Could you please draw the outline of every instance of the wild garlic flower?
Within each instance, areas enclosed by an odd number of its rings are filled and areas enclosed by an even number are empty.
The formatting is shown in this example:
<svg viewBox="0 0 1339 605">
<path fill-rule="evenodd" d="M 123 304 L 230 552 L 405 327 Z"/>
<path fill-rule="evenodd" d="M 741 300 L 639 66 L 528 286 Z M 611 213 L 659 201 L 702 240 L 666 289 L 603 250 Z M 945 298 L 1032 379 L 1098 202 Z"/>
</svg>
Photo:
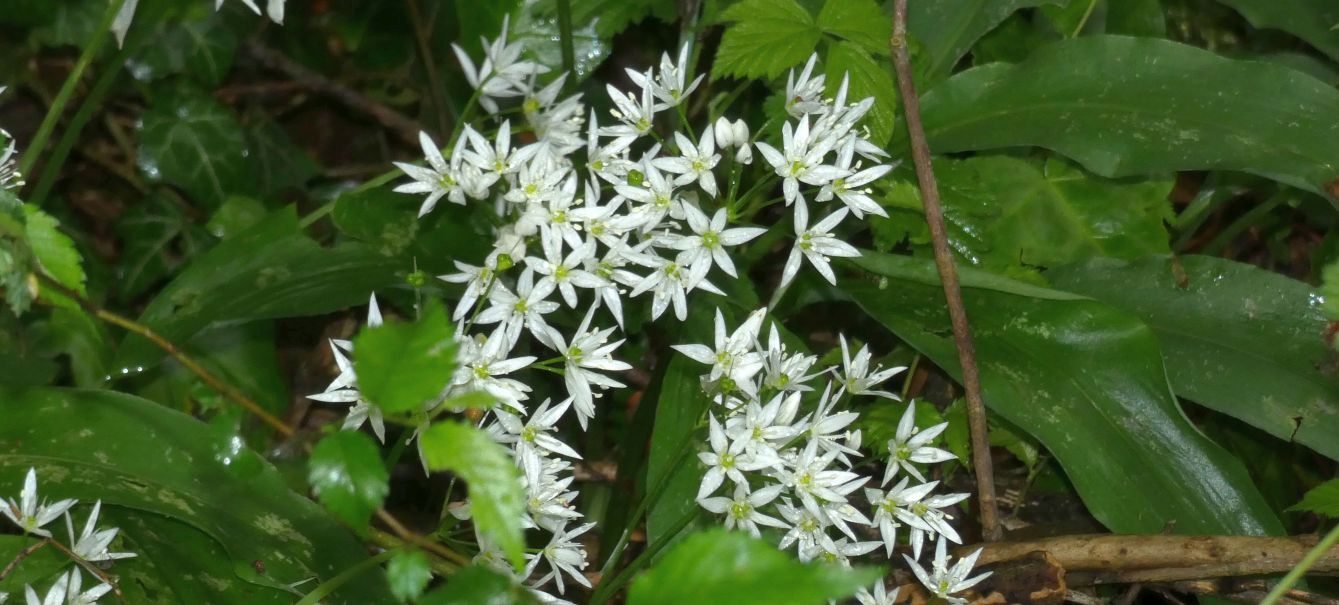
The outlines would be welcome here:
<svg viewBox="0 0 1339 605">
<path fill-rule="evenodd" d="M 849 244 L 838 239 L 832 231 L 847 216 L 848 208 L 841 208 L 810 227 L 807 205 L 801 200 L 796 206 L 794 216 L 794 227 L 796 239 L 783 271 L 781 282 L 783 286 L 791 281 L 799 270 L 802 258 L 807 260 L 830 284 L 836 285 L 836 278 L 830 266 L 830 257 L 859 257 L 859 251 Z"/>
<path fill-rule="evenodd" d="M 114 18 L 110 28 L 117 40 L 118 46 L 123 45 L 125 37 L 131 24 L 132 24 L 139 0 L 124 0 L 117 14 Z M 285 16 L 285 0 L 267 0 L 266 15 L 272 21 L 278 24 L 282 24 Z M 241 0 L 241 2 L 258 15 L 262 12 L 254 0 Z M 215 5 L 216 10 L 220 9 L 224 3 L 224 0 L 216 0 Z"/>
<path fill-rule="evenodd" d="M 813 72 L 817 58 L 816 52 L 807 61 L 798 78 L 796 78 L 793 69 L 789 74 L 786 87 L 785 106 L 786 112 L 793 117 L 800 118 L 808 114 L 824 113 L 828 106 L 821 100 L 825 85 L 825 74 L 814 74 Z"/>
<path fill-rule="evenodd" d="M 975 563 L 982 551 L 979 549 L 972 554 L 959 560 L 949 568 L 945 541 L 942 537 L 937 541 L 935 558 L 928 573 L 914 558 L 903 556 L 920 582 L 936 596 L 954 605 L 965 605 L 968 601 L 962 598 L 953 596 L 974 586 L 991 575 L 992 571 L 968 578 Z"/>
<path fill-rule="evenodd" d="M 674 185 L 681 186 L 696 181 L 703 191 L 714 199 L 718 193 L 717 186 L 713 170 L 720 161 L 720 154 L 715 153 L 715 137 L 712 131 L 712 126 L 707 126 L 698 144 L 694 144 L 691 139 L 679 132 L 673 134 L 679 150 L 679 156 L 658 158 L 652 162 L 661 169 L 679 176 L 674 179 Z"/>
<path fill-rule="evenodd" d="M 25 533 L 50 538 L 51 532 L 42 528 L 66 513 L 77 501 L 73 499 L 64 499 L 49 504 L 45 499 L 39 500 L 36 468 L 30 468 L 26 476 L 19 500 L 9 499 L 7 506 L 0 507 L 0 513 L 12 521 Z"/>
<path fill-rule="evenodd" d="M 541 585 L 551 580 L 555 581 L 559 594 L 565 593 L 564 575 L 581 585 L 588 588 L 592 585 L 581 571 L 587 566 L 585 549 L 573 540 L 593 527 L 596 523 L 588 523 L 570 529 L 562 528 L 556 530 L 549 543 L 537 554 L 526 554 L 530 561 L 525 571 L 526 575 L 532 574 L 541 560 L 549 565 L 549 573 L 534 580 L 534 585 Z"/>
<path fill-rule="evenodd" d="M 862 588 L 855 596 L 860 605 L 894 605 L 897 601 L 900 592 L 900 588 L 895 588 L 890 592 L 887 591 L 883 580 L 879 579 L 874 585 L 871 590 Z"/>
<path fill-rule="evenodd" d="M 921 482 L 926 480 L 914 464 L 936 464 L 957 458 L 951 452 L 928 445 L 947 428 L 948 423 L 942 423 L 922 430 L 915 427 L 915 401 L 910 401 L 900 420 L 894 438 L 888 441 L 887 446 L 890 455 L 890 459 L 882 481 L 885 486 L 901 468 Z"/>
<path fill-rule="evenodd" d="M 787 205 L 803 199 L 800 190 L 800 183 L 817 186 L 829 185 L 834 179 L 847 176 L 849 171 L 824 163 L 825 157 L 835 146 L 837 141 L 830 137 L 811 137 L 808 116 L 804 116 L 794 128 L 787 122 L 783 127 L 783 147 L 780 151 L 765 142 L 754 143 L 778 176 L 783 177 L 783 193 Z"/>
<path fill-rule="evenodd" d="M 747 485 L 736 484 L 732 497 L 715 497 L 698 500 L 701 506 L 711 512 L 725 515 L 725 528 L 730 529 L 738 528 L 748 532 L 755 537 L 760 537 L 759 525 L 784 529 L 790 528 L 785 522 L 762 512 L 761 508 L 772 502 L 783 491 L 784 486 L 777 484 L 750 491 Z"/>
<path fill-rule="evenodd" d="M 328 403 L 346 403 L 352 406 L 342 426 L 342 430 L 357 430 L 365 422 L 369 422 L 375 435 L 381 443 L 385 443 L 385 429 L 383 415 L 380 408 L 364 400 L 357 386 L 357 380 L 352 361 L 346 356 L 353 353 L 353 345 L 351 341 L 332 339 L 330 345 L 333 357 L 340 372 L 324 392 L 306 396 L 310 399 Z M 382 325 L 383 318 L 374 293 L 370 298 L 366 326 L 375 327 Z"/>
<path fill-rule="evenodd" d="M 691 234 L 673 236 L 669 247 L 682 251 L 675 261 L 689 267 L 690 283 L 694 286 L 704 278 L 714 264 L 732 278 L 737 277 L 736 268 L 726 248 L 741 245 L 765 233 L 766 229 L 754 227 L 743 227 L 727 228 L 727 213 L 725 208 L 718 209 L 710 219 L 693 204 L 684 204 L 683 211 Z"/>
<path fill-rule="evenodd" d="M 533 81 L 533 76 L 549 72 L 548 68 L 537 63 L 519 59 L 525 47 L 520 42 L 508 43 L 509 16 L 505 16 L 499 37 L 491 42 L 481 36 L 481 42 L 485 50 L 485 59 L 477 68 L 463 48 L 453 42 L 452 47 L 467 80 L 477 91 L 479 103 L 490 113 L 498 113 L 497 99 L 524 96 L 527 92 L 527 84 Z"/>
<path fill-rule="evenodd" d="M 905 367 L 882 368 L 881 366 L 870 367 L 872 356 L 867 345 L 863 346 L 853 357 L 850 353 L 845 336 L 840 334 L 839 339 L 842 353 L 843 367 L 841 386 L 843 393 L 848 393 L 854 395 L 869 395 L 896 400 L 901 399 L 896 395 L 890 392 L 871 389 L 878 385 L 906 369 Z"/>
<path fill-rule="evenodd" d="M 643 73 L 630 69 L 625 70 L 630 79 L 639 87 L 650 92 L 658 101 L 654 107 L 657 112 L 677 106 L 698 87 L 706 74 L 700 74 L 689 84 L 685 84 L 691 47 L 686 42 L 679 50 L 677 61 L 672 60 L 668 53 L 662 53 L 658 71 L 653 80 L 650 76 L 650 72 Z"/>
<path fill-rule="evenodd" d="M 126 552 L 110 552 L 109 547 L 119 532 L 119 528 L 97 529 L 97 522 L 101 506 L 101 500 L 97 500 L 78 538 L 74 537 L 73 524 L 68 511 L 64 514 L 69 538 L 70 550 L 85 560 L 93 562 L 106 561 L 135 557 L 136 553 Z"/>
<path fill-rule="evenodd" d="M 462 145 L 456 145 L 453 149 L 449 165 L 441 154 L 436 144 L 427 133 L 420 132 L 420 144 L 430 168 L 419 167 L 413 164 L 397 162 L 393 164 L 413 180 L 409 183 L 396 186 L 395 193 L 429 194 L 420 207 L 419 216 L 422 217 L 432 210 L 440 199 L 445 197 L 454 204 L 465 204 L 465 191 L 462 184 L 461 173 L 463 166 Z"/>
</svg>

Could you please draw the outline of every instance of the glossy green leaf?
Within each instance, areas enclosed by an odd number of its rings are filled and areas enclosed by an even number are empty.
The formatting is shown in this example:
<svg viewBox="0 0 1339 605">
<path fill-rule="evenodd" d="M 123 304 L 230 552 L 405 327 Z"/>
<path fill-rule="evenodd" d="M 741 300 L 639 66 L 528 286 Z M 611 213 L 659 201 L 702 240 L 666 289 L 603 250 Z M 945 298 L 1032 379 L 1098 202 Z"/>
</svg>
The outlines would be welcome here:
<svg viewBox="0 0 1339 605">
<path fill-rule="evenodd" d="M 498 572 L 479 565 L 473 565 L 465 568 L 450 576 L 445 586 L 434 590 L 420 598 L 417 605 L 529 605 L 535 602 L 526 591 Z"/>
<path fill-rule="evenodd" d="M 320 502 L 345 523 L 361 534 L 366 532 L 371 516 L 382 504 L 389 492 L 389 475 L 381 460 L 379 449 L 369 436 L 355 431 L 338 431 L 324 438 L 314 447 L 308 462 L 308 480 Z"/>
<path fill-rule="evenodd" d="M 1322 278 L 1321 295 L 1323 299 L 1322 310 L 1331 321 L 1339 321 L 1339 261 L 1331 263 L 1323 269 Z"/>
<path fill-rule="evenodd" d="M 961 58 L 966 55 L 977 41 L 1019 9 L 1055 3 L 1061 0 L 937 0 L 932 2 L 909 2 L 908 7 L 908 31 L 913 43 L 921 48 L 916 61 L 924 79 L 916 82 L 922 89 L 948 75 Z"/>
<path fill-rule="evenodd" d="M 400 257 L 409 262 L 416 262 L 419 268 L 434 273 L 455 272 L 454 260 L 476 264 L 491 251 L 491 240 L 486 241 L 480 234 L 489 232 L 490 226 L 470 208 L 444 202 L 423 218 L 417 215 L 423 196 L 396 193 L 387 188 L 377 188 L 365 191 L 345 193 L 339 197 L 331 214 L 332 220 L 341 232 L 374 248 L 383 255 Z"/>
<path fill-rule="evenodd" d="M 555 74 L 563 72 L 563 65 L 556 6 L 553 2 L 522 2 L 511 15 L 509 39 L 521 43 L 528 58 L 548 68 Z M 571 30 L 575 63 L 573 67 L 575 80 L 580 81 L 592 74 L 613 49 L 608 36 L 600 34 L 597 29 L 598 17 L 584 22 L 574 20 Z M 496 33 L 491 32 L 486 35 L 491 39 Z"/>
<path fill-rule="evenodd" d="M 60 223 L 55 218 L 33 206 L 25 205 L 27 243 L 37 263 L 43 272 L 65 287 L 82 295 L 85 294 L 85 275 L 82 265 L 82 259 L 72 240 L 59 229 Z M 61 293 L 48 289 L 42 289 L 41 296 L 59 306 L 72 309 L 78 309 L 78 304 Z"/>
<path fill-rule="evenodd" d="M 427 586 L 432 577 L 432 572 L 426 555 L 419 551 L 400 551 L 391 558 L 387 565 L 387 576 L 393 593 L 401 602 L 408 602 L 413 601 L 419 597 Z"/>
<path fill-rule="evenodd" d="M 605 37 L 611 37 L 621 32 L 630 26 L 647 18 L 654 17 L 665 23 L 673 23 L 678 15 L 678 7 L 673 0 L 573 0 L 572 5 L 572 16 L 574 23 L 585 23 L 593 21 L 596 32 Z"/>
<path fill-rule="evenodd" d="M 1339 479 L 1332 479 L 1308 491 L 1297 505 L 1293 506 L 1290 510 L 1311 512 L 1333 518 L 1339 518 Z"/>
<path fill-rule="evenodd" d="M 327 579 L 366 558 L 362 546 L 314 503 L 288 489 L 276 470 L 253 452 L 241 446 L 225 453 L 214 450 L 210 428 L 193 418 L 145 400 L 114 392 L 59 389 L 2 390 L 0 397 L 0 455 L 0 485 L 18 485 L 30 467 L 37 469 L 40 491 L 49 498 L 76 498 L 86 502 L 100 499 L 107 505 L 132 509 L 136 515 L 159 515 L 191 525 L 222 545 L 232 563 L 233 574 L 219 580 L 257 584 L 260 578 L 244 578 L 240 570 L 252 570 L 258 560 L 266 569 L 267 582 L 294 583 L 308 578 Z M 364 574 L 343 586 L 327 603 L 389 603 L 389 590 L 380 574 Z"/>
<path fill-rule="evenodd" d="M 744 0 L 728 8 L 722 15 L 722 20 L 736 22 L 726 28 L 712 68 L 712 77 L 769 78 L 778 76 L 788 68 L 803 63 L 813 53 L 822 34 L 812 15 L 794 0 Z"/>
<path fill-rule="evenodd" d="M 874 0 L 827 0 L 823 5 L 817 17 L 817 25 L 824 32 L 855 44 L 868 53 L 888 56 L 891 33 L 891 16 L 885 13 Z M 888 74 L 888 69 L 884 68 L 884 73 Z M 858 99 L 862 95 L 853 95 Z"/>
<path fill-rule="evenodd" d="M 990 409 L 1037 438 L 1058 459 L 1091 513 L 1111 530 L 1122 533 L 1158 533 L 1172 519 L 1179 534 L 1281 534 L 1282 528 L 1248 477 L 1240 462 L 1201 434 L 1185 417 L 1168 387 L 1162 356 L 1154 333 L 1131 315 L 1091 299 L 1030 285 L 968 268 L 960 271 L 964 298 L 977 350 L 984 400 Z M 937 274 L 931 261 L 866 252 L 855 264 L 881 278 L 880 285 L 846 281 L 849 294 L 870 315 L 955 377 L 961 373 Z"/>
<path fill-rule="evenodd" d="M 209 208 L 217 208 L 231 195 L 251 193 L 254 188 L 254 163 L 241 124 L 228 109 L 201 91 L 182 86 L 164 91 L 152 98 L 150 106 L 141 117 L 137 166 L 149 181 L 167 183 L 184 189 L 195 202 Z"/>
<path fill-rule="evenodd" d="M 355 361 L 359 389 L 366 400 L 388 412 L 404 412 L 419 410 L 424 403 L 441 395 L 450 383 L 455 368 L 456 342 L 452 335 L 452 327 L 441 304 L 433 303 L 425 306 L 419 320 L 412 323 L 390 322 L 362 330 L 354 342 L 358 354 Z"/>
<path fill-rule="evenodd" d="M 834 599 L 848 597 L 881 577 L 881 570 L 866 567 L 853 568 L 821 563 L 802 564 L 770 543 L 736 532 L 716 529 L 690 536 L 672 548 L 657 564 L 634 581 L 627 600 L 628 605 L 681 605 L 687 603 L 728 603 L 732 605 L 820 605 Z"/>
<path fill-rule="evenodd" d="M 520 475 L 508 450 L 483 431 L 471 426 L 454 422 L 443 422 L 432 426 L 420 434 L 421 446 L 428 468 L 453 472 L 467 483 L 470 501 L 470 511 L 477 530 L 498 546 L 518 570 L 523 564 L 523 551 L 525 546 L 521 521 L 525 511 L 525 494 L 520 481 Z"/>
<path fill-rule="evenodd" d="M 826 69 L 827 74 L 826 85 L 829 94 L 834 94 L 841 84 L 843 73 L 849 76 L 849 98 L 857 100 L 872 96 L 876 100 L 862 122 L 869 128 L 871 141 L 882 143 L 890 139 L 897 123 L 898 99 L 895 85 L 890 74 L 890 66 L 885 62 L 877 60 L 862 48 L 852 42 L 838 41 L 828 46 Z"/>
<path fill-rule="evenodd" d="M 253 198 L 241 196 L 230 196 L 226 202 L 211 216 L 205 228 L 213 236 L 221 240 L 244 231 L 263 220 L 268 213 L 263 203 Z"/>
<path fill-rule="evenodd" d="M 958 74 L 927 92 L 921 103 L 930 147 L 939 153 L 1026 146 L 1043 146 L 1075 159 L 1096 174 L 1111 177 L 1167 173 L 1180 170 L 1235 170 L 1258 174 L 1314 192 L 1324 192 L 1324 185 L 1339 175 L 1339 89 L 1277 64 L 1226 59 L 1201 49 L 1164 40 L 1110 36 L 1090 36 L 1047 45 L 1016 66 L 988 65 Z M 892 148 L 903 148 L 905 142 L 895 142 Z"/>
<path fill-rule="evenodd" d="M 1172 187 L 1171 179 L 1131 180 L 1120 181 L 1091 176 L 1066 161 L 1054 158 L 1043 163 L 1009 156 L 977 156 L 963 160 L 943 158 L 934 163 L 951 244 L 966 262 L 1000 271 L 1012 267 L 1050 267 L 1094 256 L 1104 256 L 1129 259 L 1170 250 L 1164 221 L 1173 217 L 1168 195 Z M 917 188 L 912 185 L 892 187 L 886 199 L 892 221 L 875 220 L 874 230 L 886 247 L 907 237 L 918 250 L 929 250 L 930 241 Z"/>
<path fill-rule="evenodd" d="M 1282 30 L 1304 40 L 1334 60 L 1339 60 L 1339 10 L 1339 4 L 1325 0 L 1219 0 L 1240 13 L 1256 28 Z"/>
<path fill-rule="evenodd" d="M 7 576 L 0 580 L 0 594 L 11 593 L 17 598 L 22 595 L 25 584 L 31 584 L 35 587 L 48 585 L 55 580 L 58 574 L 64 573 L 71 564 L 69 559 L 55 549 L 47 547 L 36 551 L 29 556 Z M 17 557 L 21 551 L 37 542 L 39 538 L 21 535 L 0 534 L 0 561 L 4 561 L 6 565 Z M 11 498 L 16 496 L 5 496 Z"/>
<path fill-rule="evenodd" d="M 196 18 L 156 24 L 153 43 L 143 45 L 142 50 L 126 62 L 131 75 L 140 81 L 151 81 L 175 75 L 181 75 L 195 80 L 205 85 L 216 85 L 226 77 L 232 65 L 237 48 L 237 37 L 224 26 L 222 17 L 211 11 Z"/>
<path fill-rule="evenodd" d="M 1326 321 L 1310 286 L 1285 276 L 1228 260 L 1203 256 L 1180 256 L 1182 279 L 1168 257 L 1158 256 L 1131 262 L 1094 259 L 1047 273 L 1057 288 L 1089 296 L 1137 316 L 1155 332 L 1162 347 L 1168 375 L 1175 394 L 1245 421 L 1281 439 L 1297 441 L 1339 461 L 1339 355 L 1324 340 Z"/>
<path fill-rule="evenodd" d="M 215 243 L 207 232 L 187 217 L 181 206 L 164 195 L 150 194 L 129 209 L 117 224 L 116 229 L 123 245 L 121 257 L 116 267 L 118 296 L 123 300 L 133 300 Z"/>
<path fill-rule="evenodd" d="M 328 249 L 320 246 L 299 231 L 293 207 L 277 210 L 257 225 L 201 254 L 153 299 L 139 319 L 170 341 L 181 342 L 215 322 L 317 315 L 365 302 L 373 291 L 401 281 L 410 266 L 396 259 L 387 258 L 358 243 L 342 243 Z M 153 344 L 133 334 L 122 343 L 118 356 L 118 366 L 132 372 L 161 360 L 163 353 Z"/>
</svg>

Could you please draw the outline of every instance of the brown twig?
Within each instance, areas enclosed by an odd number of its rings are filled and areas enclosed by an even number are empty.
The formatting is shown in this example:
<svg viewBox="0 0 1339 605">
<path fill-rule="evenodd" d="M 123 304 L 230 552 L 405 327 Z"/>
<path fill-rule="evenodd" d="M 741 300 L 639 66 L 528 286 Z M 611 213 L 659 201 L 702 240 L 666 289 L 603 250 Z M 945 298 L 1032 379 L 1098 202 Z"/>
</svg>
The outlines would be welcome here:
<svg viewBox="0 0 1339 605">
<path fill-rule="evenodd" d="M 1110 535 L 1089 535 L 1085 536 L 1068 536 L 1028 542 L 1004 542 L 985 545 L 979 560 L 980 565 L 1022 558 L 1036 551 L 1048 552 L 1065 570 L 1069 586 L 1142 582 L 1159 583 L 1284 572 L 1295 566 L 1319 540 L 1316 536 L 1277 537 L 1226 536 Z M 1311 572 L 1321 574 L 1339 574 L 1339 547 L 1317 561 Z"/>
<path fill-rule="evenodd" d="M 211 373 L 179 349 L 171 342 L 159 335 L 147 326 L 106 310 L 42 272 L 38 271 L 34 274 L 40 284 L 72 300 L 91 315 L 146 338 L 162 349 L 207 384 L 251 413 L 256 415 L 284 437 L 294 437 L 298 431 L 265 410 L 248 396 Z M 385 509 L 377 509 L 376 516 L 402 540 L 416 545 L 442 558 L 460 565 L 470 564 L 468 557 L 411 530 Z M 53 543 L 55 547 L 62 548 L 59 544 Z M 373 535 L 378 535 L 377 530 L 373 530 Z"/>
<path fill-rule="evenodd" d="M 23 560 L 35 553 L 37 551 L 51 543 L 51 539 L 47 538 L 39 541 L 22 549 L 0 572 L 0 583 L 11 574 Z"/>
<path fill-rule="evenodd" d="M 22 549 L 0 572 L 0 581 L 2 581 L 13 573 L 21 562 L 42 548 L 49 546 L 61 552 L 74 563 L 110 587 L 120 603 L 124 603 L 124 596 L 116 579 L 95 565 L 52 538 L 43 538 L 37 542 Z"/>
<path fill-rule="evenodd" d="M 398 138 L 417 148 L 419 132 L 423 130 L 421 125 L 390 108 L 369 98 L 354 89 L 329 79 L 311 70 L 276 51 L 266 47 L 257 40 L 251 39 L 245 42 L 244 47 L 249 55 L 266 67 L 282 73 L 307 88 L 330 97 L 352 109 L 369 115 L 383 126 L 396 134 Z"/>
<path fill-rule="evenodd" d="M 1244 600 L 1253 596 L 1254 600 L 1244 602 L 1258 602 L 1272 588 L 1272 584 L 1265 580 L 1233 580 L 1212 579 L 1175 582 L 1165 585 L 1170 589 L 1179 592 L 1200 595 L 1213 595 L 1235 600 Z M 1285 593 L 1285 597 L 1293 602 L 1315 605 L 1339 605 L 1339 600 L 1299 589 L 1291 589 Z"/>
<path fill-rule="evenodd" d="M 907 0 L 895 0 L 890 42 L 895 74 L 899 88 L 911 145 L 912 155 L 922 197 L 925 215 L 932 237 L 934 256 L 945 294 L 958 356 L 962 371 L 962 382 L 965 392 L 983 537 L 988 543 L 1001 539 L 985 411 L 981 391 L 974 347 L 952 253 L 948 243 L 940 198 L 932 168 L 930 151 L 923 128 L 906 39 Z"/>
</svg>

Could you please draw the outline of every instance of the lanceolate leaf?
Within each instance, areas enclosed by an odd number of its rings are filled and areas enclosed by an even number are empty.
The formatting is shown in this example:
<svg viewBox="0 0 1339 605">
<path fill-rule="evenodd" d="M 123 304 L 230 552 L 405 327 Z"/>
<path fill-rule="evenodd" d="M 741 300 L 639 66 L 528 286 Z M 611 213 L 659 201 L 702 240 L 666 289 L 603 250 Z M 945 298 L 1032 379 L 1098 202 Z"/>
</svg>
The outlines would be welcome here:
<svg viewBox="0 0 1339 605">
<path fill-rule="evenodd" d="M 299 231 L 295 211 L 290 207 L 276 211 L 254 227 L 231 237 L 199 257 L 158 294 L 139 319 L 170 341 L 181 342 L 214 322 L 316 315 L 365 302 L 373 291 L 399 281 L 412 268 L 400 260 L 386 257 L 361 244 L 343 243 L 324 249 Z M 146 340 L 132 335 L 125 340 L 118 355 L 119 368 L 132 372 L 156 362 L 164 356 L 160 349 Z"/>
<path fill-rule="evenodd" d="M 718 529 L 689 536 L 669 551 L 661 561 L 634 582 L 627 601 L 629 605 L 679 605 L 687 603 L 728 603 L 732 605 L 817 605 L 852 595 L 856 590 L 879 579 L 882 573 L 874 568 L 850 568 L 835 564 L 813 563 L 803 565 L 769 543 L 742 533 Z"/>
<path fill-rule="evenodd" d="M 1246 171 L 1319 193 L 1339 172 L 1339 90 L 1312 77 L 1276 64 L 1226 59 L 1204 50 L 1164 40 L 1113 36 L 1092 36 L 1049 44 L 1018 65 L 987 65 L 958 74 L 928 92 L 921 103 L 930 147 L 939 153 L 1023 146 L 1042 146 L 1076 159 L 1092 172 L 1113 177 L 1209 169 Z M 906 143 L 894 141 L 893 149 L 902 149 Z"/>
<path fill-rule="evenodd" d="M 523 563 L 524 540 L 521 519 L 525 512 L 525 493 L 521 485 L 520 476 L 510 452 L 486 433 L 472 426 L 455 422 L 443 422 L 434 425 L 420 435 L 421 447 L 428 469 L 452 471 L 466 482 L 469 491 L 471 515 L 477 529 L 505 553 L 512 564 L 519 570 Z"/>
<path fill-rule="evenodd" d="M 963 294 L 976 343 L 985 403 L 995 412 L 1032 434 L 1057 458 L 1092 514 L 1116 533 L 1158 533 L 1172 519 L 1179 534 L 1277 534 L 1283 531 L 1239 461 L 1202 435 L 1184 416 L 1168 386 L 1156 336 L 1136 318 L 1092 299 L 1029 285 L 965 268 L 961 273 Z M 866 252 L 855 264 L 887 281 L 880 286 L 848 282 L 848 292 L 865 311 L 950 373 L 958 376 L 960 369 L 936 271 L 929 261 Z"/>
<path fill-rule="evenodd" d="M 971 48 L 975 42 L 1019 9 L 1057 3 L 1062 0 L 938 0 L 930 2 L 908 2 L 908 30 L 914 48 L 920 47 L 919 70 L 926 76 L 925 80 L 916 82 L 922 88 L 947 76 L 955 65 Z"/>
<path fill-rule="evenodd" d="M 1339 355 L 1324 340 L 1326 321 L 1310 286 L 1279 274 L 1228 260 L 1202 256 L 1180 257 L 1182 278 L 1168 256 L 1155 256 L 1132 262 L 1094 259 L 1047 273 L 1056 287 L 1097 299 L 1135 315 L 1155 331 L 1163 350 L 1168 375 L 1175 394 L 1245 421 L 1277 437 L 1301 443 L 1339 461 Z"/>
<path fill-rule="evenodd" d="M 127 509 L 127 515 L 157 515 L 190 525 L 221 545 L 229 560 L 225 567 L 206 561 L 182 566 L 199 570 L 226 585 L 291 583 L 310 578 L 329 579 L 367 557 L 360 543 L 312 502 L 290 490 L 277 471 L 255 453 L 244 448 L 216 451 L 210 428 L 195 419 L 146 400 L 114 392 L 59 389 L 0 390 L 0 479 L 0 485 L 20 485 L 29 467 L 36 468 L 43 493 L 52 498 L 72 498 Z M 365 572 L 347 583 L 325 602 L 357 604 L 392 602 L 382 574 Z M 264 577 L 249 578 L 240 570 L 254 570 L 258 562 L 265 570 Z M 236 603 L 277 602 L 271 598 L 223 600 L 219 602 Z M 180 548 L 193 549 L 200 541 L 192 538 Z M 252 587 L 246 590 L 262 596 L 271 592 Z M 126 536 L 133 540 L 152 542 L 157 538 Z M 231 575 L 214 576 L 219 569 L 232 569 Z"/>
<path fill-rule="evenodd" d="M 1339 60 L 1339 30 L 1334 26 L 1339 25 L 1339 4 L 1325 0 L 1219 0 L 1240 13 L 1255 27 L 1279 29 L 1301 38 L 1334 60 Z"/>
</svg>

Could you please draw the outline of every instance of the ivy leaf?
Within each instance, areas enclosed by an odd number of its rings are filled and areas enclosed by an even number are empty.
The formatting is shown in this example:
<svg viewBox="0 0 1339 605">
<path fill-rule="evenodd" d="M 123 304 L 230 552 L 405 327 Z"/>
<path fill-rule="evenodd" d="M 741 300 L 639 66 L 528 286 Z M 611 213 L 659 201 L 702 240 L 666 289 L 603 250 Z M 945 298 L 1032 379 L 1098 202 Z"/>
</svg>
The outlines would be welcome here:
<svg viewBox="0 0 1339 605">
<path fill-rule="evenodd" d="M 59 222 L 55 218 L 31 205 L 25 205 L 27 242 L 34 258 L 42 270 L 60 284 L 82 295 L 85 294 L 85 276 L 82 266 L 82 259 L 72 240 L 59 230 Z M 42 296 L 61 307 L 78 310 L 78 304 L 61 293 L 49 290 L 42 290 Z"/>
<path fill-rule="evenodd" d="M 768 543 L 741 533 L 716 529 L 690 536 L 672 548 L 655 566 L 635 580 L 629 592 L 627 605 L 681 605 L 687 603 L 729 603 L 733 605 L 816 605 L 849 596 L 881 577 L 881 570 L 865 567 L 850 568 L 832 564 L 816 563 L 802 564 Z"/>
<path fill-rule="evenodd" d="M 132 207 L 123 215 L 116 228 L 122 243 L 122 256 L 116 268 L 118 297 L 128 302 L 142 294 L 214 243 L 207 232 L 187 217 L 180 206 L 163 195 L 154 193 L 148 196 Z"/>
<path fill-rule="evenodd" d="M 138 160 L 138 168 L 150 181 L 168 183 L 184 189 L 194 201 L 210 209 L 217 208 L 229 195 L 251 193 L 254 189 L 254 164 L 242 126 L 228 109 L 197 89 L 179 86 L 153 96 L 148 109 L 142 116 Z"/>
<path fill-rule="evenodd" d="M 432 574 L 427 557 L 421 551 L 400 551 L 393 556 L 387 565 L 387 575 L 393 595 L 402 602 L 409 602 L 418 599 L 432 578 Z"/>
<path fill-rule="evenodd" d="M 198 18 L 180 21 L 156 23 L 157 29 L 152 43 L 145 44 L 137 55 L 128 61 L 127 65 L 132 76 L 141 81 L 152 81 L 175 75 L 182 75 L 196 80 L 205 85 L 216 85 L 224 79 L 230 70 L 237 48 L 237 38 L 222 22 L 222 17 L 211 11 Z"/>
<path fill-rule="evenodd" d="M 817 20 L 818 27 L 825 33 L 833 35 L 856 44 L 868 52 L 885 56 L 889 56 L 889 41 L 891 37 L 891 26 L 890 17 L 872 0 L 827 0 L 820 11 Z"/>
<path fill-rule="evenodd" d="M 477 530 L 500 548 L 517 570 L 524 565 L 524 541 L 521 520 L 525 512 L 525 497 L 519 474 L 508 449 L 499 444 L 485 432 L 469 425 L 453 422 L 442 422 L 432 426 L 420 435 L 421 448 L 428 468 L 453 472 L 467 483 L 470 501 L 470 510 Z M 360 359 L 367 355 L 359 348 Z"/>
<path fill-rule="evenodd" d="M 821 31 L 810 13 L 793 0 L 744 0 L 723 12 L 722 20 L 736 22 L 725 30 L 713 68 L 713 77 L 733 76 L 744 78 L 775 77 L 788 68 L 804 62 L 814 51 L 821 36 Z"/>
<path fill-rule="evenodd" d="M 292 188 L 299 188 L 321 172 L 321 168 L 306 151 L 296 145 L 278 124 L 263 114 L 257 112 L 244 129 L 250 150 L 255 154 L 257 190 L 262 196 L 272 196 Z"/>
<path fill-rule="evenodd" d="M 381 460 L 377 446 L 367 435 L 355 431 L 339 431 L 324 438 L 314 447 L 308 463 L 308 478 L 319 501 L 339 518 L 361 535 L 365 534 L 372 513 L 381 506 L 389 492 L 389 476 Z"/>
<path fill-rule="evenodd" d="M 1299 503 L 1287 510 L 1294 511 L 1300 511 L 1311 512 L 1335 519 L 1339 517 L 1339 479 L 1332 479 L 1308 491 Z"/>
<path fill-rule="evenodd" d="M 456 343 L 445 311 L 439 303 L 431 302 L 423 308 L 422 317 L 415 323 L 390 322 L 363 330 L 355 339 L 355 348 L 358 352 L 355 362 L 360 391 L 369 402 L 388 412 L 413 411 L 443 392 L 450 382 L 455 365 Z"/>
<path fill-rule="evenodd" d="M 843 74 L 849 75 L 849 99 L 858 100 L 871 96 L 876 100 L 863 121 L 870 128 L 870 140 L 882 146 L 892 137 L 897 120 L 898 98 L 895 85 L 890 74 L 889 66 L 877 60 L 859 45 L 845 41 L 830 43 L 827 58 L 826 88 L 829 95 L 833 95 L 841 83 Z"/>
</svg>

